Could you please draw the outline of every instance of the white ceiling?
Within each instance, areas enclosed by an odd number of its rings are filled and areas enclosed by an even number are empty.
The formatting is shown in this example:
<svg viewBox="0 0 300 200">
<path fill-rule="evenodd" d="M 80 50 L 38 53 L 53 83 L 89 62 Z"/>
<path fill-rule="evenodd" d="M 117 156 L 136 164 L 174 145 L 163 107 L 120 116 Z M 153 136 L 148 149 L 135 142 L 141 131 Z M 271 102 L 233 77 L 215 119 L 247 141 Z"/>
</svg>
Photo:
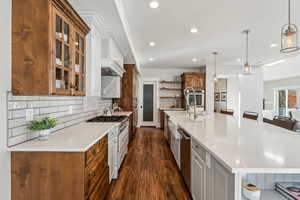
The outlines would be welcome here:
<svg viewBox="0 0 300 200">
<path fill-rule="evenodd" d="M 81 12 L 92 12 L 98 14 L 105 26 L 106 31 L 111 35 L 116 42 L 125 58 L 125 63 L 134 63 L 135 61 L 134 57 L 132 53 L 131 47 L 129 43 L 127 35 L 125 33 L 120 17 L 114 2 L 113 0 L 69 0 L 69 1 L 74 8 L 80 13 Z"/>
<path fill-rule="evenodd" d="M 274 49 L 268 46 L 273 43 L 280 44 L 280 32 L 281 26 L 287 22 L 287 0 L 158 0 L 161 6 L 157 9 L 149 9 L 149 2 L 152 0 L 125 0 L 123 4 L 129 27 L 133 45 L 137 56 L 139 58 L 141 67 L 153 68 L 170 67 L 196 67 L 206 62 L 212 62 L 213 58 L 211 54 L 214 50 L 220 53 L 218 59 L 221 63 L 233 65 L 237 63 L 236 58 L 244 58 L 245 37 L 241 32 L 245 29 L 251 29 L 250 40 L 250 60 L 254 63 L 260 61 L 267 62 L 280 59 L 283 55 L 279 53 L 280 49 L 280 45 Z M 293 9 L 292 20 L 300 29 L 300 12 L 295 13 L 300 7 L 300 0 L 292 0 Z M 198 34 L 191 34 L 189 29 L 195 26 L 199 29 Z M 110 15 L 110 11 L 101 8 L 97 8 L 103 11 L 103 15 Z M 156 47 L 150 47 L 148 43 L 152 41 L 156 43 Z M 96 0 L 90 0 L 88 4 L 85 0 L 84 3 L 88 5 Z M 199 62 L 192 62 L 192 58 L 197 58 Z M 109 1 L 113 0 L 102 0 L 96 2 Z M 153 57 L 154 61 L 149 61 Z"/>
</svg>

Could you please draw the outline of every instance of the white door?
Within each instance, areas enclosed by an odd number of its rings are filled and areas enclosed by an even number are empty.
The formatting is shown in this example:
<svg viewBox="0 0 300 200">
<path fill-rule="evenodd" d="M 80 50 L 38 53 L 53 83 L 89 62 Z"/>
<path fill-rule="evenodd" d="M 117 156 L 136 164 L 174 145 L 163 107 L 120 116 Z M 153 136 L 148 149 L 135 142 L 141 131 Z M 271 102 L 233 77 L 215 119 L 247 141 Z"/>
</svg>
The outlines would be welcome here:
<svg viewBox="0 0 300 200">
<path fill-rule="evenodd" d="M 140 99 L 140 115 L 141 117 L 140 126 L 153 126 L 157 127 L 158 125 L 158 80 L 152 79 L 153 80 L 147 79 L 143 79 L 142 82 L 141 92 Z"/>
</svg>

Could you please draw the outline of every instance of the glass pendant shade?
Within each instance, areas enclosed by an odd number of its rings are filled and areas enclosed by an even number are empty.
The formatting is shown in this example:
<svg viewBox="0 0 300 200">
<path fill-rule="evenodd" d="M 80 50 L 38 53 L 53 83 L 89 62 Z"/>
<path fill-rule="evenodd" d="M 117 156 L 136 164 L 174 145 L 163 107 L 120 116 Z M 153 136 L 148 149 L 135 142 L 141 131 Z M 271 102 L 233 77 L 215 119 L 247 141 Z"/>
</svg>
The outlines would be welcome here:
<svg viewBox="0 0 300 200">
<path fill-rule="evenodd" d="M 296 25 L 291 23 L 291 0 L 288 0 L 288 24 L 284 25 L 281 30 L 281 52 L 283 53 L 287 53 L 294 52 L 299 50 L 298 41 L 298 32 L 297 27 Z"/>
<path fill-rule="evenodd" d="M 281 52 L 283 53 L 287 53 L 294 52 L 299 50 L 298 41 L 298 33 L 297 26 L 293 24 L 287 24 L 282 28 L 281 35 Z"/>
<path fill-rule="evenodd" d="M 252 66 L 248 64 L 250 63 L 247 63 L 244 65 L 244 69 L 243 73 L 247 75 L 252 74 Z"/>
</svg>

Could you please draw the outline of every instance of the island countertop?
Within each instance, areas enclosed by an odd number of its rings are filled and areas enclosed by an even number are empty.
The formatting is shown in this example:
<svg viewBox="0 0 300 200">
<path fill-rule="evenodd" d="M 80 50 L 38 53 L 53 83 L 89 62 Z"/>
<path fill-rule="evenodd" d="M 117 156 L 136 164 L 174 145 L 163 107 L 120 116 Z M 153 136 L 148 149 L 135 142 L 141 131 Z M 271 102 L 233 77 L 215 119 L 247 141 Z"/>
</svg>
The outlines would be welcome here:
<svg viewBox="0 0 300 200">
<path fill-rule="evenodd" d="M 188 133 L 195 140 L 200 144 L 212 155 L 228 169 L 233 173 L 243 172 L 246 173 L 300 173 L 300 161 L 299 157 L 300 147 L 300 134 L 269 124 L 258 121 L 230 116 L 222 114 L 211 114 L 201 117 L 202 121 L 195 121 L 191 120 L 186 117 L 186 112 L 178 111 L 164 111 L 169 116 L 171 121 Z"/>
</svg>

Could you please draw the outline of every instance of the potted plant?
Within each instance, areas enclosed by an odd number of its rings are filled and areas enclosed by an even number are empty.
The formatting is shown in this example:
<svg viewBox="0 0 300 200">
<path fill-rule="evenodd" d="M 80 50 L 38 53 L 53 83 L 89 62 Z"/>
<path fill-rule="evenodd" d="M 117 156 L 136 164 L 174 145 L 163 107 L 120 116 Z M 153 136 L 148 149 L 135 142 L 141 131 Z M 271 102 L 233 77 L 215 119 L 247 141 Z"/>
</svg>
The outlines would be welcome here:
<svg viewBox="0 0 300 200">
<path fill-rule="evenodd" d="M 48 117 L 46 117 L 40 120 L 38 120 L 30 121 L 28 124 L 28 129 L 32 131 L 39 131 L 39 135 L 41 140 L 47 140 L 51 132 L 51 130 L 50 129 L 55 127 L 57 123 L 57 120 L 51 119 Z"/>
</svg>

